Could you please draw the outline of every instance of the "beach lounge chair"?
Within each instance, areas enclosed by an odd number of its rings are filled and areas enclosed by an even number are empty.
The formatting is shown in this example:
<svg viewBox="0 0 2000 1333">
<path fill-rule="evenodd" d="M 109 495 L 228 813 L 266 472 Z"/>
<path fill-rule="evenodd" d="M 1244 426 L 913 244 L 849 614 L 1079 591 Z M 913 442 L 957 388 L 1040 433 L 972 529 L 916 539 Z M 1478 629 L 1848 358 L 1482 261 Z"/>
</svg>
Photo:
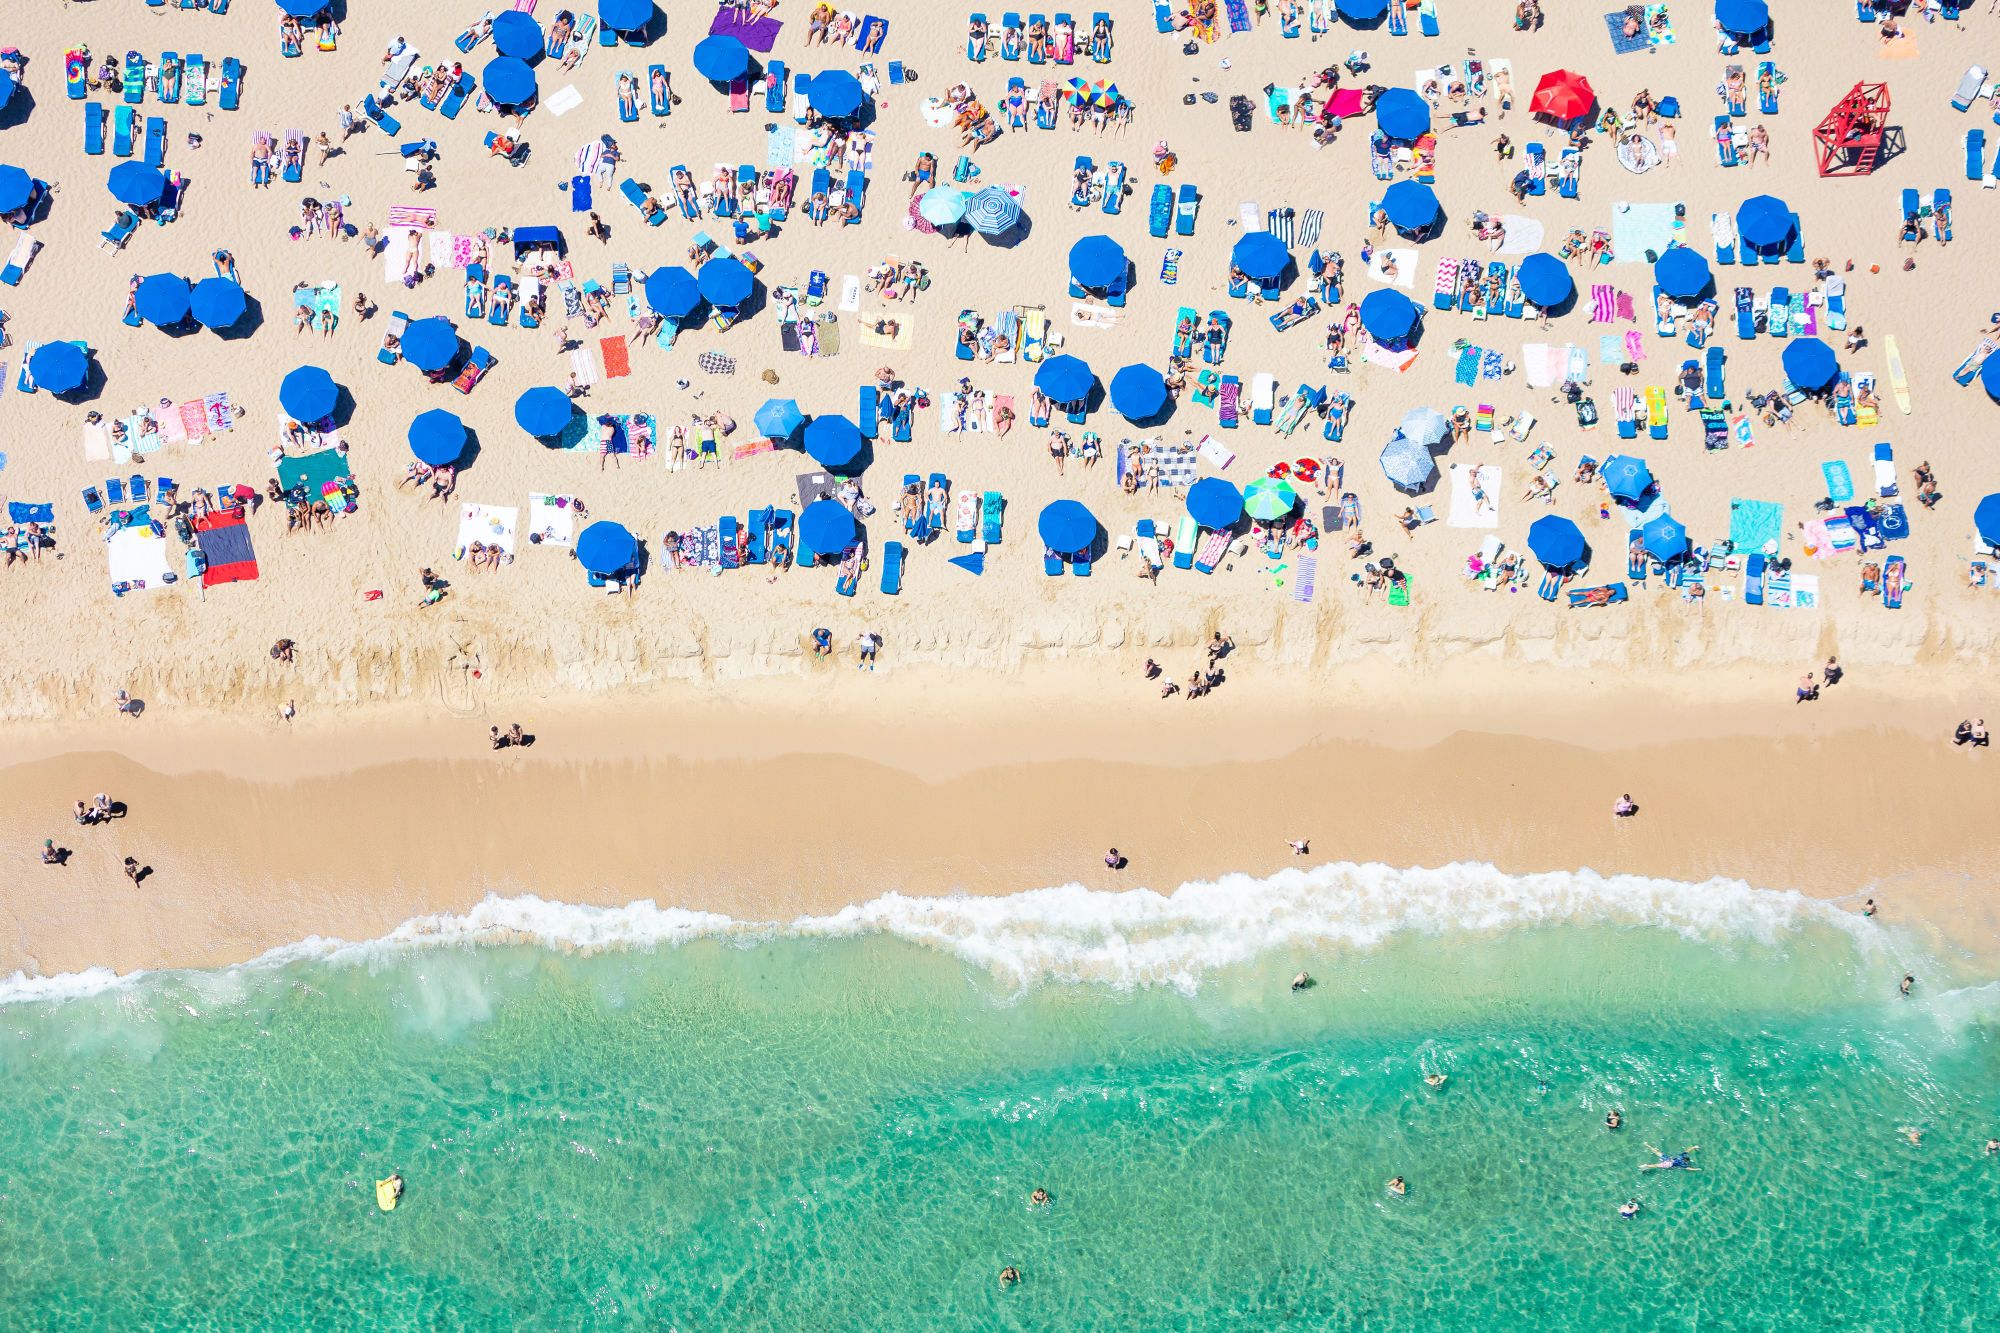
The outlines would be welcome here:
<svg viewBox="0 0 2000 1333">
<path fill-rule="evenodd" d="M 969 328 L 974 331 L 975 337 L 970 343 L 962 337 L 955 337 L 955 354 L 958 360 L 970 361 L 974 359 L 974 347 L 976 343 L 976 333 L 982 324 L 976 311 L 970 308 L 961 310 L 956 327 L 957 332 Z"/>
<path fill-rule="evenodd" d="M 1720 345 L 1711 345 L 1706 349 L 1705 372 L 1705 393 L 1707 397 L 1720 401 L 1727 401 L 1724 373 L 1726 354 Z"/>
<path fill-rule="evenodd" d="M 122 85 L 124 102 L 133 105 L 140 105 L 144 101 L 146 77 L 146 63 L 143 56 L 137 51 L 128 51 L 125 58 Z"/>
<path fill-rule="evenodd" d="M 848 170 L 845 179 L 845 192 L 847 201 L 854 205 L 854 214 L 846 219 L 847 225 L 858 225 L 864 207 L 867 184 L 866 174 L 858 168 Z"/>
<path fill-rule="evenodd" d="M 1668 417 L 1667 400 L 1665 390 L 1657 385 L 1646 388 L 1645 399 L 1649 434 L 1652 439 L 1663 440 L 1668 439 Z"/>
<path fill-rule="evenodd" d="M 96 102 L 87 102 L 84 109 L 84 148 L 88 155 L 102 155 L 105 150 L 105 124 L 107 113 L 104 105 Z"/>
<path fill-rule="evenodd" d="M 1899 495 L 1899 490 L 1892 446 L 1888 443 L 1879 443 L 1874 446 L 1872 456 L 1874 479 L 1879 499 L 1893 499 Z"/>
<path fill-rule="evenodd" d="M 1173 219 L 1173 206 L 1174 196 L 1172 188 L 1165 184 L 1156 184 L 1153 189 L 1149 206 L 1148 230 L 1153 238 L 1164 238 L 1168 235 Z"/>
<path fill-rule="evenodd" d="M 504 326 L 509 322 L 514 304 L 513 296 L 514 286 L 512 278 L 505 274 L 496 274 L 492 280 L 493 292 L 487 322 L 494 326 Z M 501 299 L 503 294 L 509 299 Z"/>
<path fill-rule="evenodd" d="M 1061 555 L 1045 549 L 1044 558 L 1044 571 L 1046 577 L 1060 577 L 1066 572 L 1067 567 Z"/>
<path fill-rule="evenodd" d="M 1240 398 L 1241 388 L 1240 379 L 1233 375 L 1224 375 L 1222 379 L 1218 396 L 1218 423 L 1221 429 L 1237 429 L 1240 419 Z"/>
<path fill-rule="evenodd" d="M 1252 423 L 1259 425 L 1271 425 L 1274 419 L 1277 381 L 1274 375 L 1261 372 L 1253 376 L 1251 388 Z"/>
<path fill-rule="evenodd" d="M 1983 128 L 1975 128 L 1967 129 L 1964 138 L 1965 160 L 1965 174 L 1967 181 L 1979 182 L 1986 175 L 1984 163 L 1985 135 Z"/>
<path fill-rule="evenodd" d="M 22 231 L 3 266 L 0 266 L 0 282 L 10 286 L 18 286 L 41 246 L 41 242 Z"/>
<path fill-rule="evenodd" d="M 138 219 L 136 214 L 129 210 L 120 210 L 116 217 L 112 228 L 101 233 L 100 249 L 108 248 L 114 250 L 122 249 L 138 226 Z"/>
<path fill-rule="evenodd" d="M 1774 287 L 1771 293 L 1767 319 L 1767 329 L 1772 336 L 1782 338 L 1790 336 L 1790 290 L 1783 287 Z"/>
<path fill-rule="evenodd" d="M 84 100 L 88 94 L 88 83 L 90 63 L 88 56 L 78 50 L 72 50 L 66 54 L 66 95 L 71 100 Z"/>
<path fill-rule="evenodd" d="M 167 123 L 163 117 L 148 117 L 145 136 L 144 162 L 157 169 L 163 167 L 166 145 Z"/>
<path fill-rule="evenodd" d="M 484 347 L 475 346 L 468 358 L 467 363 L 453 383 L 453 387 L 462 394 L 470 394 L 493 364 L 494 358 Z"/>
<path fill-rule="evenodd" d="M 1752 289 L 1747 287 L 1734 288 L 1734 296 L 1737 336 L 1743 340 L 1753 340 L 1757 335 L 1755 305 L 1755 299 Z"/>
<path fill-rule="evenodd" d="M 487 271 L 483 264 L 475 262 L 468 265 L 466 271 L 464 299 L 464 315 L 469 320 L 485 319 L 487 303 Z"/>
<path fill-rule="evenodd" d="M 1175 225 L 1176 233 L 1181 236 L 1191 236 L 1195 234 L 1195 228 L 1199 205 L 1199 197 L 1195 187 L 1191 184 L 1183 184 L 1179 189 L 1175 210 Z"/>
<path fill-rule="evenodd" d="M 1566 594 L 1570 608 L 1602 607 L 1626 602 L 1629 598 L 1629 591 L 1625 583 L 1616 583 L 1592 588 L 1571 590 Z"/>
<path fill-rule="evenodd" d="M 136 114 L 130 106 L 120 104 L 113 108 L 113 121 L 114 129 L 112 150 L 115 156 L 122 158 L 130 158 L 134 150 L 134 131 Z"/>
<path fill-rule="evenodd" d="M 1202 341 L 1203 363 L 1210 365 L 1220 365 L 1225 359 L 1232 323 L 1226 312 L 1212 309 L 1209 313 L 1209 331 Z"/>
<path fill-rule="evenodd" d="M 476 88 L 476 82 L 471 72 L 464 72 L 443 99 L 438 109 L 446 119 L 456 119 L 463 106 Z"/>
<path fill-rule="evenodd" d="M 235 112 L 240 107 L 243 67 L 239 59 L 232 56 L 224 59 L 221 66 L 221 86 L 219 92 L 218 105 L 222 110 Z"/>
<path fill-rule="evenodd" d="M 1907 578 L 1907 568 L 1905 558 L 1895 554 L 1884 561 L 1881 587 L 1883 606 L 1888 609 L 1901 609 Z"/>
<path fill-rule="evenodd" d="M 1092 574 L 1093 562 L 1092 554 L 1087 551 L 1073 554 L 1070 569 L 1071 574 L 1076 577 L 1088 577 Z"/>
<path fill-rule="evenodd" d="M 1174 541 L 1173 565 L 1176 569 L 1190 570 L 1194 567 L 1201 530 L 1192 516 L 1184 513 L 1180 518 Z"/>
<path fill-rule="evenodd" d="M 1758 65 L 1760 113 L 1765 116 L 1776 115 L 1779 109 L 1778 86 L 1778 77 L 1774 62 L 1764 61 Z M 1759 50 L 1768 49 L 1760 46 Z"/>
<path fill-rule="evenodd" d="M 399 311 L 392 311 L 384 333 L 384 342 L 378 351 L 377 362 L 393 366 L 401 361 L 400 341 L 409 324 L 409 317 L 406 313 Z M 393 339 L 397 343 L 393 348 L 388 344 Z"/>
<path fill-rule="evenodd" d="M 1546 191 L 1546 150 L 1540 142 L 1531 142 L 1522 149 L 1527 163 L 1527 194 L 1534 196 L 1543 196 Z"/>
<path fill-rule="evenodd" d="M 1022 361 L 1032 363 L 1040 362 L 1046 354 L 1047 322 L 1046 312 L 1038 307 L 1022 308 L 1020 319 L 1021 336 L 1020 345 L 1020 356 Z"/>
<path fill-rule="evenodd" d="M 901 592 L 905 551 L 902 543 L 891 540 L 884 544 L 880 586 L 882 593 L 892 596 L 897 595 Z"/>
<path fill-rule="evenodd" d="M 290 183 L 301 183 L 303 178 L 303 165 L 309 141 L 304 131 L 299 129 L 286 130 L 285 139 L 284 164 L 281 174 L 284 180 Z"/>
<path fill-rule="evenodd" d="M 880 391 L 874 384 L 860 385 L 856 423 L 864 439 L 873 440 L 879 435 L 879 419 Z"/>
<path fill-rule="evenodd" d="M 399 121 L 383 109 L 373 94 L 365 96 L 363 104 L 364 113 L 370 121 L 392 137 L 399 135 L 402 127 Z"/>
<path fill-rule="evenodd" d="M 1723 266 L 1736 264 L 1737 246 L 1737 235 L 1733 219 L 1727 212 L 1712 212 L 1711 217 L 1711 232 L 1715 261 Z"/>
<path fill-rule="evenodd" d="M 1110 161 L 1106 163 L 1104 190 L 1100 211 L 1108 215 L 1120 214 L 1127 183 L 1127 169 L 1122 162 Z"/>
<path fill-rule="evenodd" d="M 1754 553 L 1746 558 L 1743 592 L 1743 600 L 1746 605 L 1759 606 L 1764 605 L 1764 580 L 1767 560 L 1762 554 Z"/>
<path fill-rule="evenodd" d="M 184 102 L 191 106 L 204 106 L 207 101 L 207 85 L 208 71 L 204 56 L 199 53 L 190 53 L 185 57 L 184 74 Z"/>
<path fill-rule="evenodd" d="M 171 104 L 179 102 L 181 95 L 182 69 L 179 53 L 171 51 L 163 51 L 157 70 L 156 92 L 161 102 Z"/>
<path fill-rule="evenodd" d="M 1580 188 L 1580 171 L 1582 160 L 1580 152 L 1573 148 L 1565 147 L 1561 152 L 1558 180 L 1558 190 L 1561 197 L 1574 200 L 1579 198 Z"/>
</svg>

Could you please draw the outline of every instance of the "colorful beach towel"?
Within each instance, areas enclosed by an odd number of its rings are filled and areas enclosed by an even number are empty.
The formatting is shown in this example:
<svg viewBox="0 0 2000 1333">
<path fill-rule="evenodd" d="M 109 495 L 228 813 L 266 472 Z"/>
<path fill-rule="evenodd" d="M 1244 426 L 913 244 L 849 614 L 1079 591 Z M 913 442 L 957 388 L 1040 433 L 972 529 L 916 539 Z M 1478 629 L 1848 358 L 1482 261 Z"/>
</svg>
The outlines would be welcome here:
<svg viewBox="0 0 2000 1333">
<path fill-rule="evenodd" d="M 427 230 L 435 226 L 438 214 L 435 208 L 419 206 L 393 205 L 388 209 L 387 225 L 392 228 L 406 228 L 416 230 Z"/>
<path fill-rule="evenodd" d="M 1822 463 L 1821 468 L 1826 485 L 1828 498 L 1838 504 L 1844 504 L 1855 497 L 1850 468 L 1843 459 Z"/>
<path fill-rule="evenodd" d="M 1505 369 L 1505 358 L 1498 349 L 1485 351 L 1480 366 L 1480 379 L 1498 381 L 1503 377 Z"/>
<path fill-rule="evenodd" d="M 1783 527 L 1783 510 L 1780 504 L 1755 500 L 1731 499 L 1730 540 L 1735 550 L 1745 553 L 1773 553 L 1777 550 Z"/>
<path fill-rule="evenodd" d="M 1637 4 L 1603 16 L 1615 53 L 1625 54 L 1650 49 L 1651 43 L 1646 34 L 1644 10 Z M 1626 36 L 1625 27 L 1628 18 L 1637 20 L 1638 26 L 1636 35 Z"/>
<path fill-rule="evenodd" d="M 1481 356 L 1481 349 L 1474 347 L 1468 347 L 1460 350 L 1454 369 L 1454 377 L 1456 382 L 1462 385 L 1471 385 L 1476 383 Z"/>
<path fill-rule="evenodd" d="M 629 349 L 624 335 L 603 338 L 599 344 L 605 368 L 605 378 L 612 379 L 629 376 L 631 372 Z"/>
<path fill-rule="evenodd" d="M 1590 322 L 1604 324 L 1613 322 L 1616 310 L 1616 289 L 1608 284 L 1593 284 L 1591 290 L 1591 309 Z"/>
<path fill-rule="evenodd" d="M 1291 592 L 1292 600 L 1309 604 L 1313 599 L 1315 591 L 1317 564 L 1316 556 L 1302 554 L 1298 559 Z"/>
<path fill-rule="evenodd" d="M 736 38 L 752 51 L 766 53 L 772 51 L 782 25 L 780 21 L 767 17 L 748 19 L 744 10 L 725 6 L 718 10 L 711 23 L 709 35 L 728 35 Z"/>
<path fill-rule="evenodd" d="M 1635 362 L 1645 359 L 1644 341 L 1641 333 L 1637 329 L 1625 331 L 1624 338 L 1624 346 L 1627 358 Z"/>
</svg>

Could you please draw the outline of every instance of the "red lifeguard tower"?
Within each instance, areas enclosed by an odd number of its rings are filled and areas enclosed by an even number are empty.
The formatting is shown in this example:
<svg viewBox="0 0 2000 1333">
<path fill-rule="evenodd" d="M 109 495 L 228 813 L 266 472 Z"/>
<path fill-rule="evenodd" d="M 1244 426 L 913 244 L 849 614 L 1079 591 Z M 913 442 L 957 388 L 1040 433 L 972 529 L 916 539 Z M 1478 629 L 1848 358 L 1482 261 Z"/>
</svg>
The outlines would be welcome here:
<svg viewBox="0 0 2000 1333">
<path fill-rule="evenodd" d="M 1887 84 L 1861 82 L 1839 100 L 1814 130 L 1820 177 L 1857 176 L 1870 174 L 1884 158 L 1886 150 L 1894 152 L 1887 118 L 1892 104 Z"/>
</svg>

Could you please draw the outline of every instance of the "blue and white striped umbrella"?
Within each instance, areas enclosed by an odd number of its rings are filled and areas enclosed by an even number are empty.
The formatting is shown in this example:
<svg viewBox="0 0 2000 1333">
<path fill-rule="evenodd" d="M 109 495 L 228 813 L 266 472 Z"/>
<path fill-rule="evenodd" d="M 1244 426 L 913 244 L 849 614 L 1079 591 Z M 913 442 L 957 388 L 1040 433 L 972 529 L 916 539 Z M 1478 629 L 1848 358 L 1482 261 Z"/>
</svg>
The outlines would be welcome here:
<svg viewBox="0 0 2000 1333">
<path fill-rule="evenodd" d="M 988 187 L 971 196 L 967 204 L 965 220 L 973 229 L 988 236 L 1004 234 L 1019 224 L 1023 215 L 1018 201 L 1005 190 L 998 187 Z"/>
</svg>

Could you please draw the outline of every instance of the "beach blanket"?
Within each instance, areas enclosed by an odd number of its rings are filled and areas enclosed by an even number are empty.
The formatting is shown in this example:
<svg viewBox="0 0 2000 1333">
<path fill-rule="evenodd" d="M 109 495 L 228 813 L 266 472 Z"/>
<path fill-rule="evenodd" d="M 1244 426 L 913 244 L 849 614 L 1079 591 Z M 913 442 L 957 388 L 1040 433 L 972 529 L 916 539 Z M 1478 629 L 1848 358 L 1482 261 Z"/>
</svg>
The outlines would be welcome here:
<svg viewBox="0 0 2000 1333">
<path fill-rule="evenodd" d="M 1635 362 L 1645 359 L 1644 343 L 1642 334 L 1638 330 L 1634 329 L 1625 331 L 1624 338 L 1624 349 L 1628 359 Z"/>
<path fill-rule="evenodd" d="M 570 364 L 579 384 L 585 386 L 594 385 L 598 379 L 595 361 L 587 348 L 577 348 L 570 353 Z"/>
<path fill-rule="evenodd" d="M 1622 363 L 1624 356 L 1624 338 L 1618 334 L 1606 334 L 1599 337 L 1599 363 L 1609 365 L 1617 365 Z"/>
<path fill-rule="evenodd" d="M 1503 475 L 1501 466 L 1491 464 L 1480 466 L 1453 464 L 1450 470 L 1451 500 L 1447 524 L 1455 528 L 1494 529 L 1499 525 L 1498 503 L 1500 498 Z M 1473 486 L 1475 478 L 1484 497 L 1484 501 L 1474 501 Z"/>
<path fill-rule="evenodd" d="M 1855 497 L 1850 469 L 1844 459 L 1822 463 L 1821 470 L 1826 484 L 1828 498 L 1841 506 Z"/>
<path fill-rule="evenodd" d="M 566 549 L 571 546 L 575 535 L 576 520 L 573 497 L 562 495 L 530 493 L 528 539 L 531 544 Z"/>
<path fill-rule="evenodd" d="M 796 126 L 789 124 L 775 124 L 767 131 L 766 166 L 772 168 L 788 168 L 795 164 L 797 153 Z"/>
<path fill-rule="evenodd" d="M 196 521 L 197 543 L 208 562 L 201 579 L 204 588 L 257 579 L 259 572 L 252 542 L 246 522 L 247 508 L 239 507 L 209 513 Z"/>
<path fill-rule="evenodd" d="M 867 345 L 900 349 L 910 347 L 912 340 L 914 320 L 908 311 L 890 312 L 886 310 L 859 321 L 857 335 L 860 342 Z M 885 321 L 892 323 L 895 330 L 893 334 L 876 331 L 878 325 Z"/>
<path fill-rule="evenodd" d="M 1197 452 L 1200 459 L 1219 471 L 1227 469 L 1236 459 L 1236 454 L 1211 435 L 1204 435 L 1197 447 Z"/>
<path fill-rule="evenodd" d="M 1637 316 L 1635 303 L 1633 298 L 1630 294 L 1620 291 L 1616 297 L 1616 310 L 1618 319 L 1628 323 L 1636 323 Z"/>
<path fill-rule="evenodd" d="M 1481 354 L 1481 349 L 1469 346 L 1460 350 L 1455 363 L 1454 372 L 1455 381 L 1459 384 L 1468 386 L 1474 384 L 1477 380 Z"/>
<path fill-rule="evenodd" d="M 1791 604 L 1794 609 L 1817 610 L 1819 606 L 1819 575 L 1794 573 L 1790 576 L 1791 588 Z"/>
<path fill-rule="evenodd" d="M 155 535 L 149 525 L 141 527 L 125 527 L 113 532 L 106 541 L 108 571 L 112 583 L 125 583 L 136 589 L 164 586 L 164 577 L 171 569 L 165 537 Z"/>
<path fill-rule="evenodd" d="M 750 50 L 761 53 L 768 53 L 773 50 L 782 22 L 769 17 L 747 19 L 745 11 L 725 6 L 718 10 L 711 23 L 709 35 L 726 35 L 734 37 Z"/>
<path fill-rule="evenodd" d="M 1370 260 L 1367 270 L 1371 278 L 1378 282 L 1405 288 L 1413 287 L 1420 253 L 1415 249 L 1392 249 L 1384 248 L 1376 250 Z M 1385 261 L 1393 260 L 1396 266 L 1396 272 L 1392 277 L 1385 272 Z"/>
<path fill-rule="evenodd" d="M 1651 249 L 1656 255 L 1665 251 L 1676 237 L 1673 203 L 1633 203 L 1619 202 L 1613 204 L 1613 245 L 1617 263 L 1652 263 L 1645 252 Z"/>
<path fill-rule="evenodd" d="M 1309 249 L 1316 245 L 1323 224 L 1324 212 L 1318 209 L 1306 209 L 1300 214 L 1298 232 L 1298 242 L 1301 247 Z"/>
<path fill-rule="evenodd" d="M 862 285 L 859 276 L 850 274 L 843 277 L 836 309 L 843 312 L 855 312 L 859 310 L 862 292 Z"/>
<path fill-rule="evenodd" d="M 626 377 L 631 374 L 631 367 L 629 350 L 624 335 L 603 338 L 600 343 L 600 349 L 605 368 L 605 378 L 610 379 Z"/>
<path fill-rule="evenodd" d="M 1603 16 L 1615 53 L 1626 54 L 1650 49 L 1651 43 L 1645 32 L 1644 11 L 1638 4 Z M 1639 29 L 1636 35 L 1628 37 L 1623 34 L 1628 16 L 1639 19 Z"/>
<path fill-rule="evenodd" d="M 1120 320 L 1119 312 L 1111 308 L 1082 302 L 1071 302 L 1070 320 L 1073 325 L 1080 327 L 1108 329 L 1117 327 Z"/>
<path fill-rule="evenodd" d="M 421 234 L 424 229 L 392 225 L 385 230 L 382 253 L 385 281 L 399 287 L 404 285 L 403 276 L 406 262 L 412 245 L 422 246 Z M 424 250 L 418 250 L 420 268 Z"/>
<path fill-rule="evenodd" d="M 481 504 L 463 504 L 460 508 L 460 518 L 456 545 L 462 551 L 475 541 L 490 546 L 497 545 L 511 556 L 516 550 L 518 508 L 510 506 L 493 506 Z"/>
<path fill-rule="evenodd" d="M 1544 249 L 1545 227 L 1539 220 L 1517 215 L 1503 215 L 1500 219 L 1504 234 L 1494 249 L 1500 254 L 1526 254 Z"/>
<path fill-rule="evenodd" d="M 436 225 L 438 214 L 436 208 L 408 205 L 393 205 L 388 209 L 387 226 L 392 229 L 427 230 Z"/>
<path fill-rule="evenodd" d="M 1772 554 L 1777 550 L 1783 527 L 1783 510 L 1780 504 L 1755 500 L 1731 499 L 1730 541 L 1738 552 Z"/>
<path fill-rule="evenodd" d="M 1668 14 L 1667 5 L 1663 3 L 1654 3 L 1646 5 L 1644 13 L 1646 33 L 1650 44 L 1655 46 L 1676 44 L 1676 37 Z"/>
<path fill-rule="evenodd" d="M 1498 349 L 1489 349 L 1484 351 L 1480 367 L 1480 379 L 1498 381 L 1503 377 L 1505 369 L 1505 358 Z"/>
<path fill-rule="evenodd" d="M 541 107 L 554 117 L 560 117 L 581 105 L 584 98 L 572 83 L 542 99 L 540 103 Z"/>
<path fill-rule="evenodd" d="M 37 523 L 48 524 L 54 521 L 54 503 L 45 502 L 39 503 L 9 502 L 7 506 L 9 521 L 16 523 Z"/>
<path fill-rule="evenodd" d="M 1591 288 L 1591 323 L 1609 324 L 1615 320 L 1617 290 L 1609 284 L 1593 284 Z"/>
<path fill-rule="evenodd" d="M 1310 603 L 1314 598 L 1317 568 L 1316 556 L 1302 554 L 1298 559 L 1291 594 L 1293 600 L 1304 603 Z"/>
<path fill-rule="evenodd" d="M 99 422 L 95 424 L 86 423 L 83 428 L 83 450 L 86 461 L 98 462 L 111 460 L 111 438 L 108 423 Z"/>
</svg>

